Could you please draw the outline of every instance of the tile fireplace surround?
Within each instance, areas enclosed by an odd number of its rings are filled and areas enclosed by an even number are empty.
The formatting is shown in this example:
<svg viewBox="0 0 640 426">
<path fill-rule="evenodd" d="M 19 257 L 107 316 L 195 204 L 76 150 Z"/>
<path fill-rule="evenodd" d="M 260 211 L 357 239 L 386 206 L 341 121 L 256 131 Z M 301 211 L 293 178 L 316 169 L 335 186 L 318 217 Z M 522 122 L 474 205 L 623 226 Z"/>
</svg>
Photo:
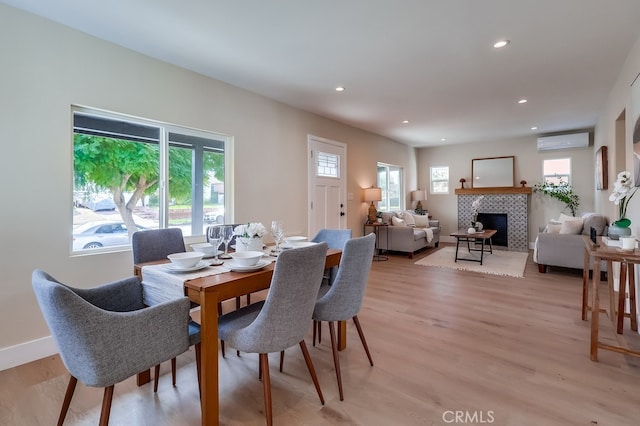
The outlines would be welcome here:
<svg viewBox="0 0 640 426">
<path fill-rule="evenodd" d="M 531 192 L 529 187 L 529 191 L 511 191 L 507 190 L 497 194 L 495 188 L 487 188 L 487 192 L 483 193 L 481 189 L 465 190 L 456 190 L 458 205 L 458 229 L 467 229 L 472 221 L 472 204 L 480 195 L 484 196 L 478 211 L 480 213 L 500 213 L 507 214 L 507 233 L 508 243 L 507 250 L 511 251 L 528 252 L 528 196 Z"/>
</svg>

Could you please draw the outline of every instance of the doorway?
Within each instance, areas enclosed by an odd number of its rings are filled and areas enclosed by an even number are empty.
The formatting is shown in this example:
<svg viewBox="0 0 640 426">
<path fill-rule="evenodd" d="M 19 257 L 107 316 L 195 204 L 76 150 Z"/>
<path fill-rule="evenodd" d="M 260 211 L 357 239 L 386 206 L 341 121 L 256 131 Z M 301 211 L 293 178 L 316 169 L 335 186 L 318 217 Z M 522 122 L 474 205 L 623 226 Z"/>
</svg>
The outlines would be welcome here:
<svg viewBox="0 0 640 426">
<path fill-rule="evenodd" d="M 346 186 L 345 182 L 346 172 L 346 144 L 314 136 L 309 134 L 308 139 L 309 162 L 308 167 L 308 178 L 309 186 L 308 190 L 309 208 L 308 222 L 309 236 L 314 236 L 321 228 L 345 229 L 347 221 L 346 194 Z"/>
</svg>

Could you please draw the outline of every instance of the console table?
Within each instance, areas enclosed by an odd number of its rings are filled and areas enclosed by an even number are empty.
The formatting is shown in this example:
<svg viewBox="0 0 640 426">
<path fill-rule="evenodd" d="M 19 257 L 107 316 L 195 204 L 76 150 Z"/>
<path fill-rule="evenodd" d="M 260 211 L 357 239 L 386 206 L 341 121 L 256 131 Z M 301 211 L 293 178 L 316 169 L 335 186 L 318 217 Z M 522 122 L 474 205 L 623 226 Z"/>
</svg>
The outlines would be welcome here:
<svg viewBox="0 0 640 426">
<path fill-rule="evenodd" d="M 613 324 L 619 334 L 622 334 L 622 326 L 625 315 L 624 307 L 627 276 L 628 271 L 631 328 L 637 331 L 637 317 L 635 301 L 635 265 L 640 263 L 640 249 L 625 251 L 615 247 L 604 244 L 601 237 L 597 237 L 596 244 L 592 242 L 589 236 L 583 235 L 585 250 L 583 276 L 582 319 L 586 319 L 586 312 L 591 309 L 591 324 L 590 355 L 591 361 L 597 361 L 599 348 L 630 355 L 640 356 L 640 351 L 632 350 L 624 346 L 607 344 L 598 340 L 599 330 L 599 315 L 602 311 L 600 308 L 599 297 L 600 261 L 608 261 L 608 281 L 610 300 L 609 314 Z M 620 285 L 617 312 L 616 311 L 613 287 L 612 270 L 611 266 L 612 262 L 620 262 Z M 591 258 L 593 258 L 592 289 L 592 303 L 590 308 L 587 303 L 588 297 L 589 266 Z"/>
</svg>

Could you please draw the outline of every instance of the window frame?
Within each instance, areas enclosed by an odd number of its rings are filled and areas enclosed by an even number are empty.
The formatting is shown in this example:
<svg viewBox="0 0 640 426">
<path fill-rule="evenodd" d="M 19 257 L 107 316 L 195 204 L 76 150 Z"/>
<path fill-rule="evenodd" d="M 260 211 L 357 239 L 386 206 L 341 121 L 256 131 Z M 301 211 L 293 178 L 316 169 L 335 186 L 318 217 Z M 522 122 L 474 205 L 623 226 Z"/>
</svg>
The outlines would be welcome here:
<svg viewBox="0 0 640 426">
<path fill-rule="evenodd" d="M 158 187 L 158 228 L 177 227 L 169 225 L 169 156 L 171 147 L 180 146 L 190 149 L 192 153 L 192 160 L 191 205 L 191 217 L 190 232 L 185 232 L 185 237 L 195 237 L 204 235 L 207 224 L 204 220 L 204 176 L 202 168 L 205 153 L 219 150 L 224 156 L 224 216 L 224 223 L 233 223 L 234 210 L 233 189 L 233 137 L 217 132 L 196 129 L 184 126 L 83 106 L 71 105 L 71 157 L 72 171 L 71 188 L 72 198 L 75 191 L 75 171 L 74 138 L 77 133 L 116 138 L 117 136 L 100 134 L 87 132 L 76 132 L 75 121 L 76 114 L 93 117 L 104 120 L 117 120 L 128 124 L 151 127 L 159 130 L 157 140 L 152 138 L 135 140 L 135 134 L 125 134 L 126 138 L 121 139 L 136 142 L 158 143 L 158 172 L 159 176 Z M 73 249 L 73 229 L 76 225 L 72 222 L 72 228 L 70 232 L 70 254 L 81 255 L 130 250 L 131 244 L 104 247 L 96 249 Z M 180 139 L 189 141 L 183 143 L 176 140 Z M 202 213 L 198 217 L 198 210 Z"/>
<path fill-rule="evenodd" d="M 545 183 L 553 183 L 557 184 L 561 181 L 567 183 L 565 184 L 571 185 L 572 179 L 572 164 L 571 157 L 562 157 L 560 158 L 555 158 L 543 159 L 542 164 L 542 181 Z M 560 161 L 565 159 L 568 163 L 568 173 L 566 174 L 555 173 L 551 174 L 545 174 L 545 164 L 549 161 Z"/>
<path fill-rule="evenodd" d="M 404 167 L 386 163 L 378 162 L 377 165 L 377 171 L 376 175 L 377 187 L 381 188 L 382 196 L 382 200 L 376 204 L 379 211 L 392 211 L 395 209 L 391 205 L 391 201 L 394 191 L 390 189 L 391 181 L 390 175 L 395 172 L 399 173 L 397 186 L 398 204 L 397 210 L 405 210 Z M 381 169 L 384 170 L 386 179 L 385 178 L 386 183 L 381 182 Z"/>
<path fill-rule="evenodd" d="M 429 189 L 429 193 L 433 195 L 446 195 L 450 193 L 450 187 L 451 189 L 450 180 L 450 166 L 430 166 L 430 172 L 429 176 L 430 182 Z M 440 169 L 446 169 L 447 179 L 434 179 L 434 172 Z M 446 191 L 437 191 L 435 184 L 442 182 L 446 183 Z"/>
</svg>

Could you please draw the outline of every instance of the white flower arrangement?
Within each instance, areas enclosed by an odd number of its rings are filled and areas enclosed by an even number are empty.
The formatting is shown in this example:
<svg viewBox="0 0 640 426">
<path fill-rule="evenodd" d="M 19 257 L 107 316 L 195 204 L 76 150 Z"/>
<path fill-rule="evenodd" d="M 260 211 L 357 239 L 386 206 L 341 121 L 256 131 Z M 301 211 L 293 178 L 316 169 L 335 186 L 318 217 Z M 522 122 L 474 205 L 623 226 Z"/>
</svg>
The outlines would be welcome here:
<svg viewBox="0 0 640 426">
<path fill-rule="evenodd" d="M 233 234 L 239 237 L 248 238 L 262 238 L 266 233 L 266 229 L 262 223 L 247 223 L 236 226 L 233 231 Z"/>
<path fill-rule="evenodd" d="M 484 195 L 480 195 L 472 204 L 473 214 L 473 222 L 475 223 L 477 220 L 478 211 L 481 203 L 484 197 Z"/>
<path fill-rule="evenodd" d="M 628 221 L 626 214 L 628 203 L 638 189 L 633 187 L 632 186 L 631 177 L 632 177 L 631 173 L 627 171 L 618 173 L 616 182 L 614 184 L 614 188 L 608 200 L 615 202 L 613 203 L 619 207 L 619 220 L 615 222 Z M 619 226 L 625 226 L 622 222 Z M 625 225 L 629 226 L 630 222 Z"/>
</svg>

